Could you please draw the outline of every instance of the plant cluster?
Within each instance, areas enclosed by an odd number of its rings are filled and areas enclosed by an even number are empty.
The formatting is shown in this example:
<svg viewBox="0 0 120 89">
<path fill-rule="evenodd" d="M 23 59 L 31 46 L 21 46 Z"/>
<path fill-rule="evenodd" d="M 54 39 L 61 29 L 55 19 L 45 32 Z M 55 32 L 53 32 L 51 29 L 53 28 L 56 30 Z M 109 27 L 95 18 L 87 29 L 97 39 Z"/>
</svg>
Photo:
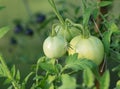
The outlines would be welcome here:
<svg viewBox="0 0 120 89">
<path fill-rule="evenodd" d="M 54 1 L 55 0 L 48 0 L 54 12 L 59 20 L 58 23 L 56 23 L 52 25 L 51 34 L 44 40 L 43 45 L 43 49 L 45 56 L 39 58 L 36 64 L 34 66 L 33 64 L 33 69 L 22 81 L 21 79 L 20 72 L 14 65 L 10 70 L 7 66 L 1 55 L 0 58 L 0 76 L 6 78 L 5 83 L 11 84 L 8 89 L 62 89 L 109 89 L 110 87 L 110 69 L 106 67 L 108 60 L 109 57 L 114 57 L 115 61 L 119 63 L 120 59 L 120 31 L 118 27 L 115 23 L 114 21 L 110 21 L 105 18 L 109 15 L 105 15 L 100 12 L 100 7 L 104 7 L 109 5 L 113 3 L 110 1 L 100 1 L 102 2 L 97 1 L 91 2 L 88 0 L 80 0 L 82 1 L 81 5 L 82 11 L 82 21 L 76 20 L 71 20 L 68 18 L 63 18 L 59 11 L 58 10 Z M 0 29 L 0 37 L 1 37 L 8 31 L 8 27 L 5 27 Z M 112 70 L 113 72 L 116 71 L 118 72 L 118 76 L 120 77 L 120 66 L 116 65 Z M 96 22 L 96 20 L 98 17 L 102 19 L 101 24 L 101 29 Z M 120 87 L 120 81 L 119 79 L 113 89 L 119 89 Z M 31 78 L 31 86 L 27 87 L 27 83 Z M 39 19 L 39 21 L 43 20 L 44 19 Z M 79 11 L 79 8 L 75 9 Z M 20 25 L 19 28 L 23 28 Z"/>
</svg>

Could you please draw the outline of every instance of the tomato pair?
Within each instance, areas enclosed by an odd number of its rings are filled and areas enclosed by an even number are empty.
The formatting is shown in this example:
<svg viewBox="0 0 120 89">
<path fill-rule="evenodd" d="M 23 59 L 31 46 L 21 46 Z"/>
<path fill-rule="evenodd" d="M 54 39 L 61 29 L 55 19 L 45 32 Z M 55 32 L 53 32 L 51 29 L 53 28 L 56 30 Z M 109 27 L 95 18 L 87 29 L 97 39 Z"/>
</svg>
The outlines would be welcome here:
<svg viewBox="0 0 120 89">
<path fill-rule="evenodd" d="M 44 41 L 43 46 L 43 50 L 46 56 L 50 58 L 57 58 L 61 57 L 66 53 L 68 44 L 70 41 L 70 46 L 68 50 L 69 55 L 76 53 L 78 53 L 78 58 L 80 59 L 84 58 L 92 60 L 98 65 L 100 64 L 103 58 L 104 54 L 104 47 L 102 43 L 98 38 L 94 36 L 90 36 L 86 26 L 85 25 L 83 29 L 83 26 L 80 24 L 76 24 L 71 21 L 68 19 L 67 19 L 64 21 L 63 19 L 57 10 L 57 9 L 53 0 L 49 0 L 50 3 L 53 9 L 53 10 L 57 16 L 60 22 L 60 24 L 58 24 L 51 30 L 54 31 L 55 34 L 51 36 L 50 36 Z"/>
<path fill-rule="evenodd" d="M 75 36 L 81 33 L 80 32 L 77 28 L 77 31 L 76 29 L 72 27 L 74 29 L 69 28 L 71 29 L 65 28 L 65 26 L 63 26 L 59 24 L 60 25 L 57 25 L 51 30 L 54 31 L 52 35 L 53 36 L 50 36 L 44 41 L 43 46 L 43 50 L 46 56 L 50 58 L 58 58 L 62 56 L 66 53 L 67 49 L 67 45 L 70 40 Z M 57 34 L 54 34 L 55 33 Z"/>
</svg>

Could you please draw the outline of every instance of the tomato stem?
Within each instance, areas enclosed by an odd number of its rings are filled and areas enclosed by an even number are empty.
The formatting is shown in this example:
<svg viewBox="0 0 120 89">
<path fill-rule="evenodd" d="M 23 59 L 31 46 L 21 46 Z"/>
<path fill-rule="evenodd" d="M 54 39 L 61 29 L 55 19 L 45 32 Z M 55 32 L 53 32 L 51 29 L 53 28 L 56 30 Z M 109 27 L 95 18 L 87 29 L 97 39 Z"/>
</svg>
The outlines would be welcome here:
<svg viewBox="0 0 120 89">
<path fill-rule="evenodd" d="M 53 24 L 52 27 L 52 31 L 51 35 L 52 37 L 57 35 L 55 30 L 56 24 Z"/>
<path fill-rule="evenodd" d="M 54 0 L 48 0 L 53 9 L 54 12 L 57 16 L 61 24 L 64 25 L 65 23 L 62 17 L 56 7 Z"/>
<path fill-rule="evenodd" d="M 77 24 L 68 19 L 66 19 L 66 22 L 71 24 L 73 26 L 79 28 L 82 32 L 83 39 L 84 38 L 88 38 L 90 34 L 87 28 L 86 26 L 86 28 L 82 26 L 84 25 L 80 24 Z M 85 31 L 86 31 L 86 32 L 85 33 Z"/>
</svg>

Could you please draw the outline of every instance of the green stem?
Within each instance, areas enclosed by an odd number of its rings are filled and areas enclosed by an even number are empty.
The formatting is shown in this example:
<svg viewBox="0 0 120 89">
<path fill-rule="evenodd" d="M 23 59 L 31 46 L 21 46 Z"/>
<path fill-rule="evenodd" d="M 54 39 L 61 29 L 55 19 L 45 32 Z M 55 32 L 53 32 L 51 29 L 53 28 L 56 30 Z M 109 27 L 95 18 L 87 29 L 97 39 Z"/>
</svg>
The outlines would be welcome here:
<svg viewBox="0 0 120 89">
<path fill-rule="evenodd" d="M 61 24 L 64 25 L 65 22 L 64 21 L 62 17 L 56 7 L 54 0 L 48 0 L 53 9 L 54 12 L 57 16 Z"/>
<path fill-rule="evenodd" d="M 81 2 L 82 6 L 82 13 L 84 14 L 86 7 L 86 0 L 82 0 L 82 4 Z"/>
<path fill-rule="evenodd" d="M 30 18 L 32 17 L 32 14 L 29 6 L 27 0 L 23 0 L 24 5 L 26 9 L 26 11 L 27 11 Z"/>
<path fill-rule="evenodd" d="M 87 38 L 91 35 L 90 34 L 87 28 L 84 28 L 83 25 L 79 24 L 77 24 L 68 19 L 66 19 L 66 22 L 70 23 L 72 26 L 77 27 L 82 31 L 83 38 Z M 85 31 L 86 31 L 86 32 L 85 33 Z"/>
<path fill-rule="evenodd" d="M 93 21 L 95 25 L 96 29 L 97 27 L 97 31 L 98 31 L 100 36 L 103 37 L 103 36 L 97 24 L 93 18 Z"/>
<path fill-rule="evenodd" d="M 102 13 L 100 11 L 100 15 L 105 22 L 106 22 L 105 26 L 108 27 L 109 23 L 108 25 L 108 22 Z"/>
<path fill-rule="evenodd" d="M 38 86 L 38 77 L 37 79 L 38 75 L 39 64 L 37 64 L 36 71 L 36 76 L 35 74 L 36 78 L 36 86 Z"/>
<path fill-rule="evenodd" d="M 60 73 L 60 75 L 63 73 L 66 68 L 67 67 L 63 67 Z"/>
<path fill-rule="evenodd" d="M 53 37 L 58 34 L 56 32 L 55 30 L 55 26 L 56 28 L 57 24 L 53 24 L 52 27 L 52 31 L 51 36 Z"/>
<path fill-rule="evenodd" d="M 66 19 L 66 23 L 68 23 L 72 25 L 73 26 L 80 28 L 80 29 L 83 33 L 83 29 L 84 30 L 82 25 L 81 24 L 77 24 L 68 19 Z"/>
</svg>

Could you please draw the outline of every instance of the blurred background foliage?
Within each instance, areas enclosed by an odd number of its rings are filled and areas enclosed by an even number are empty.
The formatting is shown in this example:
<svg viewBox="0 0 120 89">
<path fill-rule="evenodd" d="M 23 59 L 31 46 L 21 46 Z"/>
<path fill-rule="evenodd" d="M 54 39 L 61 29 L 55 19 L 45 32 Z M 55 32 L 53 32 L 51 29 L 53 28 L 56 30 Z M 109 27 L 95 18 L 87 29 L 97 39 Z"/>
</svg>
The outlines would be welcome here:
<svg viewBox="0 0 120 89">
<path fill-rule="evenodd" d="M 7 64 L 11 67 L 12 64 L 15 64 L 20 71 L 21 71 L 22 77 L 26 76 L 31 69 L 31 64 L 36 63 L 37 59 L 45 54 L 43 53 L 42 49 L 42 45 L 45 38 L 49 35 L 51 28 L 52 24 L 55 22 L 57 22 L 56 17 L 51 8 L 48 2 L 48 0 L 0 0 L 0 6 L 5 6 L 5 9 L 1 10 L 0 13 L 0 27 L 4 26 L 5 25 L 9 25 L 11 29 L 1 40 L 0 38 L 0 51 L 5 59 L 6 59 Z M 80 0 L 56 0 L 57 4 L 57 8 L 58 7 L 61 14 L 65 19 L 66 17 L 72 19 L 73 21 L 80 22 L 81 17 L 80 4 Z M 120 23 L 120 14 L 119 9 L 120 1 L 118 0 L 113 0 L 113 2 L 112 6 L 109 10 L 110 15 L 109 19 L 110 19 L 114 18 L 119 27 Z M 120 46 L 116 46 L 118 50 L 119 51 L 120 50 Z M 2 80 L 1 78 L 0 83 L 1 85 Z M 120 38 L 120 36 L 116 36 L 119 38 Z M 116 42 L 118 41 L 117 39 Z M 117 64 L 112 64 L 115 65 Z"/>
</svg>

